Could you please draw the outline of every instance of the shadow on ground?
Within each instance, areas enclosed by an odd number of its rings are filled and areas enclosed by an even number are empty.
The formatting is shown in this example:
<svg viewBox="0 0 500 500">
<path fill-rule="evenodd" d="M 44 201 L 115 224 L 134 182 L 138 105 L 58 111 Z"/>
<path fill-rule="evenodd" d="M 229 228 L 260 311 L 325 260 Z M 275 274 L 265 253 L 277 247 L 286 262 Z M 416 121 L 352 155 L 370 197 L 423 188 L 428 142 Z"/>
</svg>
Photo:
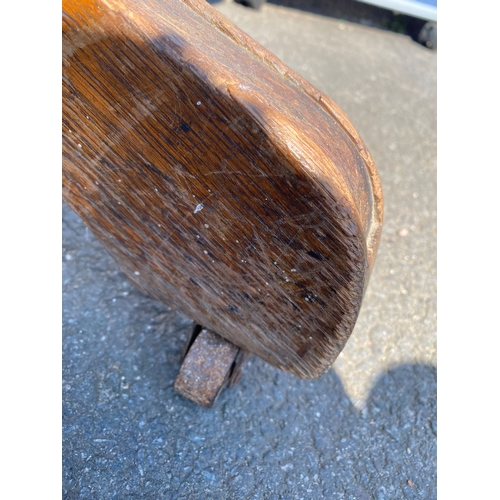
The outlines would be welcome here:
<svg viewBox="0 0 500 500">
<path fill-rule="evenodd" d="M 368 4 L 355 0 L 267 0 L 267 3 L 330 17 L 340 20 L 380 29 L 394 32 L 410 36 L 414 41 L 418 41 L 418 35 L 426 22 L 425 20 L 420 19 Z M 208 0 L 209 3 L 213 5 L 221 2 L 221 0 Z M 233 0 L 244 5 L 246 0 Z"/>
<path fill-rule="evenodd" d="M 262 499 L 349 499 L 436 498 L 436 369 L 423 363 L 398 365 L 377 377 L 363 411 L 354 408 L 334 370 L 316 381 L 303 381 L 252 357 L 239 385 L 223 392 L 212 411 L 199 407 L 175 393 L 172 387 L 192 322 L 132 288 L 101 246 L 72 211 L 63 207 L 63 498 Z"/>
</svg>

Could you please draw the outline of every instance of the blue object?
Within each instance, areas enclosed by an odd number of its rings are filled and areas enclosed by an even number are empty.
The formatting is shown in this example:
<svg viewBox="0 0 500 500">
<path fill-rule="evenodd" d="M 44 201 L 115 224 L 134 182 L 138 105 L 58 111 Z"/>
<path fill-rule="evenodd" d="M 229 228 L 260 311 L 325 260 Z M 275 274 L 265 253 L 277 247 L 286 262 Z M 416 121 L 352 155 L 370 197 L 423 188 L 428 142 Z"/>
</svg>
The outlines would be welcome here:
<svg viewBox="0 0 500 500">
<path fill-rule="evenodd" d="M 366 3 L 374 5 L 403 14 L 404 14 L 430 21 L 437 21 L 437 0 L 357 0 Z"/>
</svg>

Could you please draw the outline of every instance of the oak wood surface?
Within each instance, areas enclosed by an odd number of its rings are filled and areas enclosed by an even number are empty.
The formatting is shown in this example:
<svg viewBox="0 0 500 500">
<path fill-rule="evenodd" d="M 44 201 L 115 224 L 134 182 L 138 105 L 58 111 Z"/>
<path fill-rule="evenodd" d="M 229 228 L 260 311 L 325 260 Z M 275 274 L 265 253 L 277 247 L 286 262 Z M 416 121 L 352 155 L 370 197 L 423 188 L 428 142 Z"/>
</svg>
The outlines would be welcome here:
<svg viewBox="0 0 500 500">
<path fill-rule="evenodd" d="M 352 332 L 375 257 L 382 225 L 383 197 L 375 164 L 351 123 L 333 101 L 315 89 L 202 0 L 63 0 L 63 197 L 111 253 L 122 270 L 137 287 L 268 362 L 303 378 L 317 378 L 330 367 Z"/>
</svg>

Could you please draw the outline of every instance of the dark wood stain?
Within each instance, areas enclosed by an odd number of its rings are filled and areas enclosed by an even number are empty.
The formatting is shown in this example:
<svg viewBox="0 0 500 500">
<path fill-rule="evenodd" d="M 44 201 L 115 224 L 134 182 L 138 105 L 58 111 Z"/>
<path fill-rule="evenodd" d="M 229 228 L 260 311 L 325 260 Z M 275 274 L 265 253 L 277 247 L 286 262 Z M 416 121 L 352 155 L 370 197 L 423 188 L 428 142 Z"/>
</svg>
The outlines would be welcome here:
<svg viewBox="0 0 500 500">
<path fill-rule="evenodd" d="M 301 377 L 314 378 L 328 370 L 353 330 L 378 246 L 382 221 L 383 197 L 375 165 L 358 134 L 337 105 L 306 82 L 202 0 L 63 0 L 63 197 L 112 254 L 121 269 L 139 289 L 177 309 L 239 347 Z"/>
</svg>

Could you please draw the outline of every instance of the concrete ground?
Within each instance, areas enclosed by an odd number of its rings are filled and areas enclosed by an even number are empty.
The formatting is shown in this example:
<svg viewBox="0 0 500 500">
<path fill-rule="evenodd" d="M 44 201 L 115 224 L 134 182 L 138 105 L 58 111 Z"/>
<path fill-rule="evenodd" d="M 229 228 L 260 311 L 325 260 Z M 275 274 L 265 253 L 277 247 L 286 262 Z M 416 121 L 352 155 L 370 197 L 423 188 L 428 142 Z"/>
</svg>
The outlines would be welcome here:
<svg viewBox="0 0 500 500">
<path fill-rule="evenodd" d="M 172 388 L 191 321 L 134 289 L 78 217 L 67 206 L 63 210 L 63 496 L 67 499 L 149 498 L 154 499 L 427 499 L 436 497 L 436 54 L 404 35 L 269 3 L 257 12 L 226 0 L 214 6 L 341 106 L 362 136 L 379 167 L 386 203 L 384 228 L 379 253 L 355 331 L 333 368 L 319 380 L 305 382 L 252 357 L 238 386 L 223 392 L 213 410 L 203 409 L 177 395 Z"/>
</svg>

